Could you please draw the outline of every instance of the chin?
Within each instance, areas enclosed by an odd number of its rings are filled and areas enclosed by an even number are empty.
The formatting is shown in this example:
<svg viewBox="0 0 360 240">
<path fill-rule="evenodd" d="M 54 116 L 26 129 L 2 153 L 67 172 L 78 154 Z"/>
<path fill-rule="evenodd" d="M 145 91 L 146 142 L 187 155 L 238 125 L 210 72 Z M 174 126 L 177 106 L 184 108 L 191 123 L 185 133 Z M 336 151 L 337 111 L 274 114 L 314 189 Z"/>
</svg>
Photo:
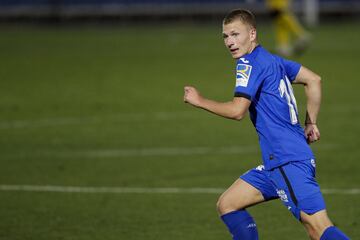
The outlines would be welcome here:
<svg viewBox="0 0 360 240">
<path fill-rule="evenodd" d="M 237 51 L 233 53 L 231 53 L 232 57 L 232 58 L 237 59 L 238 59 L 244 55 L 241 51 L 237 50 L 239 51 Z"/>
<path fill-rule="evenodd" d="M 235 54 L 231 56 L 235 59 L 239 59 L 241 56 L 241 54 Z"/>
</svg>

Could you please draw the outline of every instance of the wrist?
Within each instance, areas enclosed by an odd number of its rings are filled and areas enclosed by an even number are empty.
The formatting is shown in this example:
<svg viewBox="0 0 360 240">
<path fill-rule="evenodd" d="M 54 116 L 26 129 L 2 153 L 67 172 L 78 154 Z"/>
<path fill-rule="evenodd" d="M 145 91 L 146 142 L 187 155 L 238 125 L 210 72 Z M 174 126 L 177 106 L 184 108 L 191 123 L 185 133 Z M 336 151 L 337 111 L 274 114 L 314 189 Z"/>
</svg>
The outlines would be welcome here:
<svg viewBox="0 0 360 240">
<path fill-rule="evenodd" d="M 196 104 L 195 103 L 196 107 L 201 108 L 206 108 L 206 103 L 205 98 L 204 98 L 201 96 L 199 96 L 199 97 Z"/>
<path fill-rule="evenodd" d="M 309 121 L 305 122 L 305 125 L 316 125 L 316 122 L 312 122 Z"/>
</svg>

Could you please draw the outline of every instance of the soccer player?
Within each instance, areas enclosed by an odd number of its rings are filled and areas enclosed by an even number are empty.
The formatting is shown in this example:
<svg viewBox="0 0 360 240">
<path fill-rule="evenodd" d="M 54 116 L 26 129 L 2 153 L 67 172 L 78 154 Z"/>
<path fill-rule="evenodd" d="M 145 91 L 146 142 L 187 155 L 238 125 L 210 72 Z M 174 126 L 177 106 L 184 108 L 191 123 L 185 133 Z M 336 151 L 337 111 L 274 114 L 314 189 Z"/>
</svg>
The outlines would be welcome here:
<svg viewBox="0 0 360 240">
<path fill-rule="evenodd" d="M 283 56 L 290 56 L 295 53 L 302 53 L 306 48 L 310 42 L 310 35 L 301 25 L 298 21 L 295 16 L 290 10 L 289 5 L 290 0 L 266 0 L 266 4 L 269 9 L 272 18 L 275 26 L 277 49 L 276 49 L 278 53 Z"/>
<path fill-rule="evenodd" d="M 270 53 L 258 44 L 255 18 L 253 14 L 247 10 L 237 9 L 229 13 L 223 21 L 223 34 L 224 42 L 233 58 L 237 60 L 236 71 L 236 83 L 234 98 L 227 102 L 218 102 L 203 97 L 196 88 L 189 86 L 184 86 L 184 101 L 190 104 L 226 118 L 237 120 L 243 119 L 248 111 L 258 134 L 262 154 L 263 164 L 245 173 L 230 186 L 221 196 L 217 204 L 218 212 L 231 233 L 234 240 L 258 240 L 258 234 L 256 225 L 246 208 L 265 201 L 280 198 L 289 211 L 303 224 L 311 239 L 330 240 L 343 240 L 349 238 L 332 224 L 327 214 L 324 201 L 318 184 L 315 179 L 315 158 L 308 143 L 312 143 L 320 139 L 320 132 L 317 126 L 317 116 L 320 108 L 321 92 L 321 81 L 319 76 L 307 68 L 295 62 L 284 59 Z M 307 101 L 307 112 L 304 130 L 299 123 L 297 107 L 291 84 L 304 84 Z"/>
</svg>

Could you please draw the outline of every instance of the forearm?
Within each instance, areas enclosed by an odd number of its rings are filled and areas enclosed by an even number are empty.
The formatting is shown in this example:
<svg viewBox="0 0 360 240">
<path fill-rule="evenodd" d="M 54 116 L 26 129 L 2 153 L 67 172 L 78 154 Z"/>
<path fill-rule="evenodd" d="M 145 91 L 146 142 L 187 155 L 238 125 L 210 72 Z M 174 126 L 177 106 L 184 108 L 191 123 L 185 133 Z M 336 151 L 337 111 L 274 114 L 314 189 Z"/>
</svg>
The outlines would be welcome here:
<svg viewBox="0 0 360 240">
<path fill-rule="evenodd" d="M 215 101 L 202 97 L 200 93 L 194 87 L 190 86 L 184 86 L 184 101 L 196 107 L 204 109 L 210 112 L 226 118 L 237 120 L 241 120 L 245 115 L 251 103 L 251 101 L 246 98 L 240 97 L 234 97 L 232 101 L 226 102 L 219 102 Z"/>
<path fill-rule="evenodd" d="M 241 106 L 237 106 L 239 105 L 233 102 L 235 101 L 223 102 L 219 102 L 204 98 L 200 101 L 199 107 L 210 112 L 223 117 L 235 120 L 241 120 L 244 116 L 246 112 L 241 110 Z"/>
<path fill-rule="evenodd" d="M 307 99 L 307 107 L 306 118 L 305 122 L 308 123 L 317 123 L 317 119 L 320 108 L 321 102 L 321 82 L 320 78 L 315 81 L 313 81 L 305 86 L 305 92 Z"/>
</svg>

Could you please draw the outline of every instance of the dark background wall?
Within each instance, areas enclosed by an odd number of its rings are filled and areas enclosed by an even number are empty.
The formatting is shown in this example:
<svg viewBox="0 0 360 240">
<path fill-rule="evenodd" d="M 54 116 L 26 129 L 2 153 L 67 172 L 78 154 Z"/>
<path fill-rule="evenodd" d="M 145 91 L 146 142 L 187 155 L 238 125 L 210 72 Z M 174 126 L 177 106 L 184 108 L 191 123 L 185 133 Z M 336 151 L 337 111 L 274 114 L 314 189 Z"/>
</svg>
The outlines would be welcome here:
<svg viewBox="0 0 360 240">
<path fill-rule="evenodd" d="M 30 0 L 0 0 L 0 18 L 7 18 L 30 17 L 50 17 L 54 16 L 68 18 L 79 17 L 120 16 L 124 17 L 128 16 L 182 16 L 205 15 L 212 15 L 223 14 L 232 8 L 241 7 L 251 8 L 253 12 L 262 13 L 266 12 L 264 0 L 224 0 L 220 1 L 210 0 Z M 305 5 L 309 3 L 315 3 L 318 14 L 340 14 L 359 15 L 360 11 L 360 0 L 293 0 L 293 8 L 296 12 L 301 13 L 305 11 Z"/>
</svg>

